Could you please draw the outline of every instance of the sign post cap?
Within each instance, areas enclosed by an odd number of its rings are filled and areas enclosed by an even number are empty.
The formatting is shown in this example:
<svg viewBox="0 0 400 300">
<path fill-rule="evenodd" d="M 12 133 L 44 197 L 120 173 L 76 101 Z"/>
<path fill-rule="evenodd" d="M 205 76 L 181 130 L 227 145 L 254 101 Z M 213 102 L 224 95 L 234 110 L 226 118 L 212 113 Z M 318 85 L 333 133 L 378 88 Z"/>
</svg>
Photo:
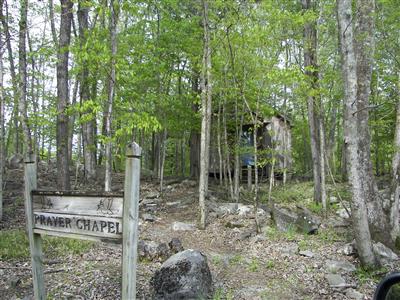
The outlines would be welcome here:
<svg viewBox="0 0 400 300">
<path fill-rule="evenodd" d="M 141 155 L 142 150 L 140 146 L 137 143 L 133 142 L 129 144 L 128 143 L 126 154 L 129 157 L 140 157 Z"/>
</svg>

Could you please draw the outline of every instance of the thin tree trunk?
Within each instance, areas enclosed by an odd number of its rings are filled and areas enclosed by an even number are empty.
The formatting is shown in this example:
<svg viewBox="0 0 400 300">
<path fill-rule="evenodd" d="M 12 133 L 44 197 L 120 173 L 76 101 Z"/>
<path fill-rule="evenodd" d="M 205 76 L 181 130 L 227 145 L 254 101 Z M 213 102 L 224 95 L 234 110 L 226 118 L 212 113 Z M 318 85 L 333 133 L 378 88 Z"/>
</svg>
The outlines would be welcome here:
<svg viewBox="0 0 400 300">
<path fill-rule="evenodd" d="M 223 124 L 224 144 L 225 162 L 225 166 L 226 166 L 224 174 L 226 173 L 227 177 L 227 182 L 229 186 L 230 196 L 231 199 L 234 199 L 234 192 L 232 180 L 231 169 L 230 149 L 228 141 L 227 127 L 226 116 L 226 102 L 224 97 L 223 110 L 223 121 L 222 119 Z"/>
<path fill-rule="evenodd" d="M 4 54 L 3 47 L 3 34 L 4 33 L 0 32 L 0 222 L 3 217 L 3 183 L 4 161 L 4 82 L 3 77 L 4 79 L 3 52 Z M 3 6 L 3 0 L 0 3 L 0 9 L 2 12 Z"/>
<path fill-rule="evenodd" d="M 115 87 L 116 73 L 115 66 L 116 62 L 117 44 L 116 34 L 117 26 L 117 16 L 116 5 L 114 4 L 114 0 L 110 0 L 110 8 L 111 12 L 110 19 L 110 29 L 111 51 L 111 69 L 109 82 L 108 97 L 107 109 L 106 114 L 106 136 L 108 140 L 106 144 L 105 155 L 106 159 L 105 178 L 105 191 L 111 191 L 111 184 L 112 162 L 112 152 L 111 131 L 111 127 L 112 111 L 115 93 Z"/>
<path fill-rule="evenodd" d="M 24 143 L 24 153 L 33 153 L 33 149 L 30 129 L 28 123 L 28 119 L 26 103 L 27 93 L 27 69 L 26 52 L 27 20 L 28 0 L 21 0 L 20 4 L 21 6 L 20 10 L 21 14 L 19 25 L 19 105 L 20 121 L 23 129 Z"/>
<path fill-rule="evenodd" d="M 272 198 L 272 188 L 274 184 L 274 178 L 275 158 L 275 154 L 272 148 L 271 158 L 272 162 L 271 163 L 271 167 L 269 176 L 269 180 L 268 199 L 268 206 L 270 214 L 271 219 L 274 223 L 275 219 L 275 207 L 274 202 Z"/>
<path fill-rule="evenodd" d="M 89 106 L 86 111 L 82 113 L 82 118 L 90 118 L 87 120 L 85 119 L 82 124 L 82 138 L 83 146 L 84 168 L 84 177 L 87 182 L 96 178 L 96 148 L 94 134 L 95 134 L 94 130 L 93 109 Z M 80 48 L 82 52 L 86 51 L 85 46 L 87 41 L 88 27 L 88 9 L 85 4 L 82 4 L 80 0 L 78 3 L 78 16 L 79 32 Z M 83 59 L 82 62 L 80 78 L 80 97 L 81 105 L 84 105 L 90 99 L 89 74 L 88 63 L 86 59 Z"/>
<path fill-rule="evenodd" d="M 162 151 L 160 161 L 160 193 L 162 198 L 163 196 L 163 192 L 164 174 L 164 169 L 166 153 L 167 141 L 167 131 L 168 130 L 164 129 L 162 139 Z"/>
<path fill-rule="evenodd" d="M 400 216 L 399 211 L 400 207 L 399 203 L 400 199 L 400 100 L 398 99 L 397 105 L 396 120 L 396 124 L 394 140 L 394 147 L 395 151 L 392 160 L 392 195 L 393 195 L 390 199 L 390 214 L 391 236 L 397 245 L 399 244 L 400 232 Z M 398 83 L 398 91 L 400 91 L 400 74 L 399 72 Z"/>
<path fill-rule="evenodd" d="M 210 133 L 211 125 L 211 54 L 209 30 L 208 15 L 208 0 L 202 0 L 203 8 L 203 19 L 204 41 L 203 48 L 203 63 L 201 77 L 201 84 L 202 114 L 201 137 L 200 166 L 199 195 L 200 217 L 200 228 L 205 230 L 206 224 L 206 206 L 205 202 L 208 192 L 208 180 L 209 158 Z"/>
<path fill-rule="evenodd" d="M 256 229 L 257 235 L 261 230 L 260 225 L 258 219 L 258 192 L 259 188 L 258 181 L 258 140 L 257 136 L 258 128 L 258 110 L 259 102 L 257 97 L 256 110 L 254 118 L 253 134 L 254 146 L 254 172 L 255 176 L 254 185 L 254 212 Z M 250 114 L 252 115 L 252 113 L 250 110 Z"/>
<path fill-rule="evenodd" d="M 115 62 L 117 51 L 117 16 L 116 5 L 113 0 L 110 0 L 110 8 L 111 12 L 110 19 L 110 29 L 111 51 L 111 69 L 109 82 L 108 87 L 108 97 L 106 119 L 106 136 L 108 140 L 106 144 L 106 169 L 104 189 L 107 192 L 111 191 L 111 182 L 112 162 L 112 158 L 111 127 L 111 123 L 112 111 L 115 93 L 115 81 L 116 77 L 115 70 Z"/>
<path fill-rule="evenodd" d="M 69 121 L 68 143 L 68 154 L 69 158 L 68 158 L 70 162 L 72 161 L 73 149 L 73 143 L 75 119 L 76 117 L 75 113 L 70 116 Z M 72 95 L 72 100 L 71 104 L 73 107 L 76 103 L 77 99 L 78 85 L 78 81 L 76 80 L 74 84 Z"/>
<path fill-rule="evenodd" d="M 200 135 L 197 129 L 192 129 L 190 133 L 189 141 L 190 155 L 189 153 L 190 165 L 190 178 L 195 179 L 199 179 L 200 169 Z M 192 92 L 197 95 L 199 93 L 198 80 L 198 76 L 195 72 L 192 79 Z M 193 103 L 192 106 L 192 110 L 194 114 L 199 111 L 198 105 Z"/>
<path fill-rule="evenodd" d="M 14 126 L 14 136 L 15 134 L 14 140 L 15 150 L 14 148 L 15 153 L 20 153 L 19 138 L 19 128 L 18 124 L 19 116 L 19 110 L 18 99 L 19 101 L 18 92 L 18 81 L 16 73 L 16 68 L 14 63 L 14 59 L 12 47 L 11 42 L 12 40 L 8 24 L 9 17 L 7 4 L 5 6 L 6 12 L 6 16 L 3 15 L 3 9 L 1 9 L 0 14 L 3 30 L 5 34 L 5 39 L 7 48 L 9 64 L 10 64 L 10 71 L 12 83 L 12 87 L 14 102 L 13 110 L 12 114 L 12 118 Z M 9 144 L 9 140 L 11 131 L 11 126 L 9 130 L 7 145 Z M 4 0 L 1 0 L 2 6 L 3 7 Z"/>
<path fill-rule="evenodd" d="M 70 184 L 68 152 L 68 127 L 69 123 L 68 116 L 66 112 L 66 109 L 68 105 L 69 94 L 68 79 L 68 71 L 69 49 L 71 33 L 72 9 L 74 3 L 70 0 L 61 0 L 61 11 L 60 34 L 58 51 L 57 70 L 57 96 L 58 100 L 57 111 L 58 111 L 57 118 L 57 130 L 56 134 L 57 150 L 57 172 L 58 170 L 57 183 L 58 189 L 65 190 L 70 190 Z"/>
<path fill-rule="evenodd" d="M 184 178 L 185 178 L 186 163 L 186 159 L 185 142 L 185 138 L 184 138 L 180 140 L 181 156 L 181 177 Z"/>
<path fill-rule="evenodd" d="M 313 95 L 318 88 L 317 53 L 316 54 L 317 46 L 317 40 L 316 21 L 306 22 L 304 29 L 304 60 L 305 74 L 310 81 L 312 90 L 309 93 L 307 100 L 308 113 L 310 137 L 312 159 L 313 163 L 314 191 L 314 201 L 320 204 L 322 200 L 321 181 L 320 140 L 319 123 L 321 122 L 318 111 L 320 109 L 319 105 L 320 101 Z M 311 0 L 302 0 L 302 6 L 304 11 L 313 10 L 314 5 Z"/>
<path fill-rule="evenodd" d="M 218 105 L 217 124 L 217 144 L 219 163 L 219 185 L 222 186 L 223 186 L 223 179 L 224 175 L 223 170 L 223 161 L 224 159 L 222 154 L 221 135 L 221 104 L 219 101 Z"/>
<path fill-rule="evenodd" d="M 56 44 L 58 39 L 57 38 L 57 34 L 55 26 L 54 17 L 54 9 L 53 0 L 49 0 L 48 6 L 49 10 L 50 24 L 51 29 L 52 37 L 54 44 Z"/>
<path fill-rule="evenodd" d="M 342 61 L 342 67 L 345 97 L 344 130 L 348 162 L 348 168 L 349 182 L 351 186 L 352 196 L 352 219 L 357 248 L 360 259 L 363 265 L 374 266 L 377 264 L 372 248 L 372 243 L 368 220 L 367 209 L 364 197 L 362 179 L 363 181 L 363 167 L 359 153 L 360 150 L 359 145 L 363 137 L 359 136 L 358 128 L 357 108 L 354 104 L 357 100 L 357 73 L 352 18 L 352 3 L 348 0 L 337 0 L 338 21 L 339 31 L 341 42 L 340 42 Z"/>
<path fill-rule="evenodd" d="M 321 201 L 325 217 L 327 216 L 327 197 L 326 193 L 325 176 L 325 155 L 324 157 L 325 151 L 325 144 L 324 129 L 322 116 L 320 116 L 320 122 L 319 124 L 320 128 L 319 133 L 320 131 L 320 154 L 321 174 Z M 321 110 L 322 112 L 322 107 Z"/>
<path fill-rule="evenodd" d="M 35 76 L 36 72 L 36 64 L 35 60 L 33 56 L 30 57 L 31 69 L 32 69 L 30 89 L 31 99 L 32 104 L 33 108 L 33 115 L 36 116 L 38 112 L 38 92 L 39 88 L 37 86 L 37 91 L 35 95 L 35 85 L 37 81 Z M 33 143 L 32 140 L 32 136 L 31 139 L 32 147 L 32 151 L 36 154 L 38 150 L 37 144 L 38 138 L 38 128 L 37 124 L 33 124 Z M 26 37 L 28 41 L 29 50 L 31 53 L 33 52 L 32 45 L 28 30 L 26 30 Z"/>
</svg>

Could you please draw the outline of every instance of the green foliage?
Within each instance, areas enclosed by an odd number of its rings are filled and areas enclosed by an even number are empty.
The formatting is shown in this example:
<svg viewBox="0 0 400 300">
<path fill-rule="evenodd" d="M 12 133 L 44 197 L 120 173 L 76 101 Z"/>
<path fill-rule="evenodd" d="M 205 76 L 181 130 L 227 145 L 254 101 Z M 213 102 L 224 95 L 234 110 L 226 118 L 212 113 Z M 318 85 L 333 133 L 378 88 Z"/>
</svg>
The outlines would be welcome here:
<svg viewBox="0 0 400 300">
<path fill-rule="evenodd" d="M 214 294 L 212 299 L 215 300 L 233 300 L 233 295 L 232 291 L 226 291 L 222 288 L 217 288 L 217 289 Z"/>
<path fill-rule="evenodd" d="M 237 265 L 243 262 L 244 258 L 240 254 L 236 254 L 230 259 L 230 263 L 233 265 Z"/>
<path fill-rule="evenodd" d="M 313 182 L 301 182 L 299 183 L 293 183 L 285 185 L 275 187 L 272 191 L 271 197 L 278 203 L 294 203 L 298 204 L 307 202 L 313 198 Z"/>
<path fill-rule="evenodd" d="M 30 254 L 28 238 L 26 233 L 22 230 L 6 230 L 0 232 L 0 260 L 12 260 L 29 258 Z M 79 255 L 84 253 L 94 246 L 92 242 L 64 238 L 50 237 L 43 237 L 44 256 L 53 257 L 62 257 L 70 254 L 75 255 Z"/>
<path fill-rule="evenodd" d="M 268 260 L 265 265 L 266 268 L 269 269 L 273 269 L 275 266 L 275 264 L 273 260 Z"/>
<path fill-rule="evenodd" d="M 365 284 L 365 283 L 373 281 L 374 282 L 379 282 L 379 279 L 380 281 L 382 275 L 380 274 L 384 274 L 388 272 L 388 270 L 386 267 L 382 267 L 378 269 L 374 268 L 371 268 L 360 266 L 358 268 L 357 266 L 355 273 L 361 285 Z"/>
<path fill-rule="evenodd" d="M 252 258 L 248 266 L 248 270 L 252 272 L 257 272 L 259 268 L 259 263 L 257 259 L 256 258 Z"/>
<path fill-rule="evenodd" d="M 328 228 L 323 229 L 319 229 L 318 233 L 316 236 L 320 241 L 325 243 L 327 244 L 331 244 L 338 241 L 344 240 L 343 236 L 340 236 L 337 231 L 333 228 L 328 227 Z"/>
<path fill-rule="evenodd" d="M 8 230 L 0 232 L 0 259 L 5 260 L 24 259 L 29 257 L 30 253 L 29 247 L 29 243 L 26 234 L 21 230 Z"/>
</svg>

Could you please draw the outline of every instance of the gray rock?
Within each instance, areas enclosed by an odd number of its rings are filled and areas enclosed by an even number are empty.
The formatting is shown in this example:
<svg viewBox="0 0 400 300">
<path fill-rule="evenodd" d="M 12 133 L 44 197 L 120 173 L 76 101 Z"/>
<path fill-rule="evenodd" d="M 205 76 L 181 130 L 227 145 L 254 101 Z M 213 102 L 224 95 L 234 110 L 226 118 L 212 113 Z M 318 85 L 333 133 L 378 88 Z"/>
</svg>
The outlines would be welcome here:
<svg viewBox="0 0 400 300">
<path fill-rule="evenodd" d="M 337 228 L 341 228 L 348 227 L 350 224 L 349 219 L 345 219 L 339 218 L 341 219 L 337 219 L 329 220 L 327 224 L 330 227 Z"/>
<path fill-rule="evenodd" d="M 245 216 L 252 213 L 254 211 L 254 207 L 252 205 L 248 205 L 238 204 L 237 211 L 238 215 L 243 216 Z"/>
<path fill-rule="evenodd" d="M 157 201 L 156 201 L 153 199 L 146 199 L 148 198 L 144 199 L 140 202 L 141 205 L 146 206 L 155 206 L 157 205 Z"/>
<path fill-rule="evenodd" d="M 312 251 L 308 250 L 304 250 L 306 251 L 301 251 L 300 250 L 299 255 L 311 258 L 313 258 L 315 255 Z"/>
<path fill-rule="evenodd" d="M 142 215 L 142 219 L 145 221 L 149 222 L 153 222 L 157 220 L 156 219 L 155 216 L 146 213 Z"/>
<path fill-rule="evenodd" d="M 351 288 L 350 288 L 346 290 L 345 294 L 349 299 L 362 300 L 364 299 L 364 295 L 356 290 Z"/>
<path fill-rule="evenodd" d="M 309 234 L 313 234 L 317 232 L 319 227 L 321 223 L 320 219 L 314 216 L 311 211 L 305 208 L 298 206 L 297 209 L 298 217 L 296 221 L 297 230 L 303 233 Z"/>
<path fill-rule="evenodd" d="M 169 257 L 170 255 L 170 250 L 166 243 L 159 243 L 156 249 L 157 253 L 157 258 L 163 260 Z"/>
<path fill-rule="evenodd" d="M 10 169 L 19 169 L 23 168 L 24 159 L 22 155 L 17 153 L 17 154 L 12 155 L 7 161 L 7 167 Z"/>
<path fill-rule="evenodd" d="M 10 287 L 15 289 L 16 288 L 21 284 L 21 278 L 17 276 L 14 275 L 9 278 L 9 283 Z"/>
<path fill-rule="evenodd" d="M 295 228 L 298 232 L 310 234 L 316 233 L 320 224 L 320 220 L 314 216 L 310 211 L 306 209 L 301 207 L 297 207 L 297 213 L 294 212 L 285 208 L 281 208 L 275 207 L 274 212 L 274 216 L 278 230 L 285 232 Z"/>
<path fill-rule="evenodd" d="M 335 196 L 330 196 L 329 200 L 330 204 L 334 204 L 339 202 L 337 197 Z"/>
<path fill-rule="evenodd" d="M 140 258 L 149 260 L 151 261 L 158 257 L 158 243 L 157 243 L 153 241 L 149 241 L 139 240 L 138 243 L 138 253 Z"/>
<path fill-rule="evenodd" d="M 263 234 L 259 234 L 255 235 L 255 236 L 251 238 L 251 241 L 255 243 L 262 242 L 267 240 L 266 236 Z"/>
<path fill-rule="evenodd" d="M 350 272 L 354 272 L 356 269 L 356 267 L 351 263 L 347 261 L 341 261 L 331 260 L 327 260 L 325 264 L 325 267 L 328 272 L 333 273 L 343 272 L 345 273 Z"/>
<path fill-rule="evenodd" d="M 184 179 L 186 180 L 183 180 L 180 184 L 181 187 L 195 187 L 197 186 L 197 182 L 194 180 Z"/>
<path fill-rule="evenodd" d="M 284 247 L 281 249 L 281 253 L 286 256 L 292 256 L 296 255 L 299 251 L 299 248 L 297 244 L 291 244 Z"/>
<path fill-rule="evenodd" d="M 245 231 L 241 233 L 240 232 L 239 239 L 239 240 L 243 240 L 241 241 L 248 239 L 254 235 L 254 232 L 252 230 L 249 230 Z"/>
<path fill-rule="evenodd" d="M 148 193 L 145 198 L 148 199 L 154 199 L 159 198 L 160 194 L 157 192 L 151 192 L 153 193 Z"/>
<path fill-rule="evenodd" d="M 297 214 L 289 210 L 284 208 L 279 208 L 277 206 L 274 210 L 274 216 L 276 224 L 278 230 L 285 232 L 289 230 L 294 228 L 295 226 L 296 219 L 298 218 Z"/>
<path fill-rule="evenodd" d="M 352 255 L 356 253 L 355 247 L 354 247 L 353 243 L 348 243 L 338 250 L 338 253 L 343 254 L 348 256 Z"/>
<path fill-rule="evenodd" d="M 339 216 L 344 219 L 349 219 L 350 217 L 345 208 L 343 208 L 338 210 L 337 209 L 336 214 Z"/>
<path fill-rule="evenodd" d="M 225 223 L 225 227 L 230 228 L 239 228 L 244 227 L 244 225 L 241 221 L 233 220 L 231 221 L 229 221 Z"/>
<path fill-rule="evenodd" d="M 181 242 L 178 238 L 172 238 L 170 242 L 168 244 L 170 250 L 172 254 L 175 254 L 184 250 L 184 249 Z"/>
<path fill-rule="evenodd" d="M 194 224 L 179 222 L 174 222 L 172 225 L 172 229 L 175 231 L 191 231 L 196 230 L 196 226 Z"/>
<path fill-rule="evenodd" d="M 223 203 L 218 206 L 217 213 L 223 215 L 227 215 L 236 213 L 238 205 L 237 203 Z"/>
<path fill-rule="evenodd" d="M 193 250 L 185 250 L 174 255 L 169 258 L 154 275 L 151 280 L 151 285 L 154 290 L 154 298 L 157 299 L 175 300 L 182 299 L 198 299 L 207 298 L 212 291 L 212 277 L 207 262 L 207 258 L 201 252 Z"/>
<path fill-rule="evenodd" d="M 327 280 L 331 288 L 342 288 L 347 286 L 346 282 L 343 277 L 337 274 L 327 274 L 325 277 Z"/>
<path fill-rule="evenodd" d="M 373 251 L 375 254 L 380 264 L 384 265 L 393 263 L 393 262 L 398 260 L 399 258 L 393 251 L 381 243 L 379 242 L 373 244 Z"/>
</svg>

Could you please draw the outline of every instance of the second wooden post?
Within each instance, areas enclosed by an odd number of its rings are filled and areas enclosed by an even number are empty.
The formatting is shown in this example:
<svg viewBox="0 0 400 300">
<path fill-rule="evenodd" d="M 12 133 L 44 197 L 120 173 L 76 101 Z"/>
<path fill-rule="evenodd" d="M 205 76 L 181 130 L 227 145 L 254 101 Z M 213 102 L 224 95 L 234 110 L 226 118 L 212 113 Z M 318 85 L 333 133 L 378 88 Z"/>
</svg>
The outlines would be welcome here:
<svg viewBox="0 0 400 300">
<path fill-rule="evenodd" d="M 137 256 L 138 229 L 139 205 L 140 166 L 141 148 L 137 144 L 133 142 L 128 147 L 126 155 L 125 183 L 124 188 L 123 219 L 122 264 L 122 300 L 131 300 L 136 298 L 136 278 Z"/>
</svg>

